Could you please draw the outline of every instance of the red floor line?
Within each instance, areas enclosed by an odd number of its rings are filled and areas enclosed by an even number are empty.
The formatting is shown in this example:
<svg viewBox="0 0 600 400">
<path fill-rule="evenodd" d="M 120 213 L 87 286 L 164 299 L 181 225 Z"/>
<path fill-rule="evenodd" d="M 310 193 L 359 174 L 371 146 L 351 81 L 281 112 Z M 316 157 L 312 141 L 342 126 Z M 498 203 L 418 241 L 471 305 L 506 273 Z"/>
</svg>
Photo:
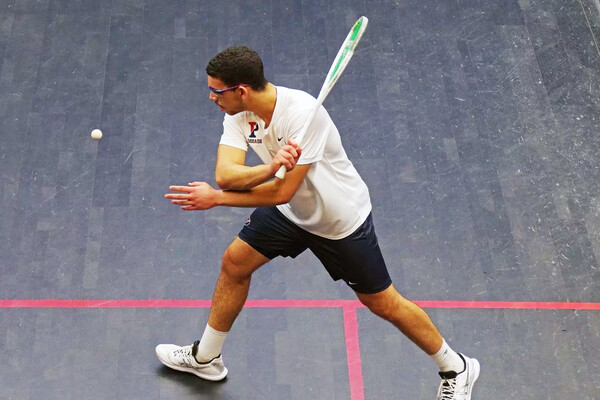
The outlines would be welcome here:
<svg viewBox="0 0 600 400">
<path fill-rule="evenodd" d="M 347 356 L 348 369 L 351 400 L 364 400 L 364 387 L 361 362 L 360 347 L 358 335 L 358 327 L 356 307 L 350 306 L 343 306 L 344 327 Z"/>
<path fill-rule="evenodd" d="M 54 299 L 5 299 L 0 301 L 0 308 L 206 308 L 211 306 L 211 300 L 187 300 L 183 299 L 167 300 L 156 299 L 142 300 L 127 299 L 123 300 L 112 299 L 100 300 Z M 522 302 L 500 301 L 432 301 L 422 300 L 414 302 L 424 308 L 451 308 L 474 309 L 536 309 L 557 310 L 561 309 L 568 310 L 600 310 L 600 302 Z M 364 307 L 359 301 L 355 300 L 248 300 L 244 307 L 253 308 L 292 308 L 296 307 L 317 308 L 340 308 L 349 307 L 360 308 Z"/>
</svg>

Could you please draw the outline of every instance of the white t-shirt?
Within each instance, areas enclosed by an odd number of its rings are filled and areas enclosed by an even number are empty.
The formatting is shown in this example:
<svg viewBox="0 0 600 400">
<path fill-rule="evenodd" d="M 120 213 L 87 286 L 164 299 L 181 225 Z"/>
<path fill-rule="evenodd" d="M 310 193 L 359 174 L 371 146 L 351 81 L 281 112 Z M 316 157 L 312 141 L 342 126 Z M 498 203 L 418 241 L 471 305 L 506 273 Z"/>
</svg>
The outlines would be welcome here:
<svg viewBox="0 0 600 400">
<path fill-rule="evenodd" d="M 339 132 L 325 109 L 322 105 L 313 120 L 300 145 L 302 152 L 298 165 L 312 164 L 304 180 L 290 202 L 276 207 L 290 220 L 308 232 L 330 239 L 341 239 L 353 233 L 365 220 L 371 211 L 371 205 L 368 188 L 348 158 L 342 145 Z M 277 100 L 270 125 L 265 129 L 263 120 L 252 112 L 242 112 L 232 116 L 226 114 L 223 122 L 224 130 L 219 144 L 247 150 L 249 145 L 266 165 L 270 163 L 280 147 L 299 134 L 316 101 L 314 97 L 303 91 L 277 86 Z"/>
</svg>

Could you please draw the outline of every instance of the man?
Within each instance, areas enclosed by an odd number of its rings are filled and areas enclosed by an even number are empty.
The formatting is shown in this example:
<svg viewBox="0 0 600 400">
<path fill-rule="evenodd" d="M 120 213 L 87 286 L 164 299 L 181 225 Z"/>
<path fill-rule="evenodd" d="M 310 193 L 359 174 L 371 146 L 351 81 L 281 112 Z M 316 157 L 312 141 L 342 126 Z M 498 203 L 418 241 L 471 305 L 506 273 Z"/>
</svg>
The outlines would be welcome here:
<svg viewBox="0 0 600 400">
<path fill-rule="evenodd" d="M 191 373 L 208 380 L 222 380 L 227 374 L 221 355 L 222 344 L 247 298 L 252 273 L 276 256 L 295 257 L 308 248 L 318 257 L 334 280 L 343 279 L 355 292 L 359 300 L 377 315 L 391 322 L 406 336 L 433 358 L 439 367 L 442 380 L 437 399 L 470 399 L 473 384 L 479 375 L 479 362 L 452 351 L 423 310 L 400 295 L 393 286 L 377 242 L 371 216 L 371 205 L 367 187 L 349 160 L 342 146 L 339 133 L 325 109 L 320 108 L 301 144 L 295 141 L 316 100 L 307 93 L 271 84 L 264 78 L 262 61 L 256 52 L 244 46 L 227 48 L 210 60 L 207 67 L 209 98 L 225 113 L 224 128 L 217 154 L 216 181 L 221 190 L 217 190 L 204 182 L 195 182 L 185 186 L 171 186 L 167 197 L 185 210 L 205 210 L 216 206 L 257 207 L 240 232 L 224 253 L 221 270 L 213 297 L 208 323 L 200 341 L 188 346 L 157 345 L 156 353 L 161 362 L 170 368 Z M 255 166 L 245 166 L 245 156 L 249 145 L 265 164 Z M 282 164 L 288 171 L 284 179 L 273 178 Z"/>
</svg>

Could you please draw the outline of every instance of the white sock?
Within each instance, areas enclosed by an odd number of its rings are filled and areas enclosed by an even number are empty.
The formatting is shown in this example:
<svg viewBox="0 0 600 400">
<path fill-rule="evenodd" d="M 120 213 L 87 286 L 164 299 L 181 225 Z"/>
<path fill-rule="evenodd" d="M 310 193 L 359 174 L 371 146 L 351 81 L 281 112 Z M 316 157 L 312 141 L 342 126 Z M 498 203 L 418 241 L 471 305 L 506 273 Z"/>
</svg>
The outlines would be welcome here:
<svg viewBox="0 0 600 400">
<path fill-rule="evenodd" d="M 463 372 L 465 368 L 465 364 L 462 358 L 455 352 L 449 347 L 444 339 L 441 349 L 436 353 L 431 356 L 438 366 L 441 372 L 452 371 L 459 373 Z"/>
<path fill-rule="evenodd" d="M 196 359 L 199 363 L 208 362 L 217 357 L 221 354 L 223 344 L 227 335 L 227 332 L 221 332 L 212 328 L 207 324 L 203 335 L 200 341 L 197 352 L 195 356 Z"/>
</svg>

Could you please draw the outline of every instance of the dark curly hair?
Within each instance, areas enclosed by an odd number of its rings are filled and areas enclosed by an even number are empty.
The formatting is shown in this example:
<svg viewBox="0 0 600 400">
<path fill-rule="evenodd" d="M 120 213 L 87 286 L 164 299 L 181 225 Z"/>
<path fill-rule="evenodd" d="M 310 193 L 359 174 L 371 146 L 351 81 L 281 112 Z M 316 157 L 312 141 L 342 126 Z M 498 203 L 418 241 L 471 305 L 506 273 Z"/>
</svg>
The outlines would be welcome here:
<svg viewBox="0 0 600 400">
<path fill-rule="evenodd" d="M 267 81 L 264 76 L 263 63 L 257 52 L 245 46 L 232 46 L 220 52 L 210 60 L 206 68 L 207 75 L 222 81 L 228 86 L 232 86 L 240 84 L 247 84 L 254 90 L 261 91 L 266 88 Z"/>
</svg>

